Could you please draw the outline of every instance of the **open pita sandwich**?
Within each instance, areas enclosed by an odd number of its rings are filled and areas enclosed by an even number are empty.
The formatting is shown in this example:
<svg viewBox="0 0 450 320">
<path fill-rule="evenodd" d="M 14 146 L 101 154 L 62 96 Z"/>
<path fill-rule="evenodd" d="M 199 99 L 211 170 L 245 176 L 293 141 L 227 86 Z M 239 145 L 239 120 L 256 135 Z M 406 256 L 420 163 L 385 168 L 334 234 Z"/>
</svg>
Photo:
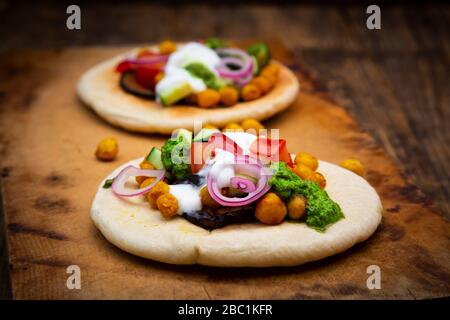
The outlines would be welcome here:
<svg viewBox="0 0 450 320">
<path fill-rule="evenodd" d="M 177 128 L 193 129 L 193 121 L 201 121 L 220 128 L 227 124 L 249 118 L 264 120 L 282 111 L 293 102 L 299 92 L 299 84 L 295 75 L 285 66 L 271 58 L 269 47 L 263 43 L 257 43 L 244 50 L 214 38 L 199 42 L 192 42 L 181 44 L 166 41 L 156 46 L 135 49 L 105 61 L 93 67 L 82 76 L 78 83 L 77 92 L 82 101 L 105 120 L 112 124 L 132 131 L 169 134 Z"/>
<path fill-rule="evenodd" d="M 298 153 L 295 157 L 288 152 L 285 140 L 242 132 L 222 132 L 204 128 L 194 135 L 188 130 L 180 129 L 159 148 L 153 147 L 147 156 L 125 163 L 103 180 L 92 203 L 91 216 L 94 222 L 106 239 L 121 249 L 138 256 L 171 264 L 200 264 L 210 266 L 235 267 L 262 267 L 299 265 L 339 253 L 368 238 L 374 233 L 382 219 L 382 206 L 378 195 L 365 179 L 349 170 L 315 158 L 307 153 Z"/>
</svg>

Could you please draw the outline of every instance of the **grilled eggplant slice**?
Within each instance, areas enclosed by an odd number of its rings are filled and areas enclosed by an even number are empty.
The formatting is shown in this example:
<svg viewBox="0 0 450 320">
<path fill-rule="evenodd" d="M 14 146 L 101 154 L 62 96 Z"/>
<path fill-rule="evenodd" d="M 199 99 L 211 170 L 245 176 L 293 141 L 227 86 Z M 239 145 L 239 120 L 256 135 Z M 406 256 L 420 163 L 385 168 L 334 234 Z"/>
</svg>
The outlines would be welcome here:
<svg viewBox="0 0 450 320">
<path fill-rule="evenodd" d="M 121 88 L 128 93 L 135 95 L 142 98 L 155 100 L 155 92 L 152 90 L 143 87 L 136 82 L 135 73 L 134 71 L 126 71 L 121 74 L 120 83 Z"/>
</svg>

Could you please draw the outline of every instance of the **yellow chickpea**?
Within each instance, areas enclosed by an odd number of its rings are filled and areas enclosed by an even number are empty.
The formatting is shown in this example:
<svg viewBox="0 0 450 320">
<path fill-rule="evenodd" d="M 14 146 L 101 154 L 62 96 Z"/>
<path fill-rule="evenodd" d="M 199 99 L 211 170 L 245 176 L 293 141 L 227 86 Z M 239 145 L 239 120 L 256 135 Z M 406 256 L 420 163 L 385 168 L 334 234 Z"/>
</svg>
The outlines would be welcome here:
<svg viewBox="0 0 450 320">
<path fill-rule="evenodd" d="M 310 180 L 316 182 L 323 190 L 326 186 L 326 180 L 324 176 L 321 173 L 317 172 L 313 172 L 313 173 L 309 179 Z"/>
<path fill-rule="evenodd" d="M 269 92 L 272 87 L 272 83 L 267 78 L 259 76 L 259 77 L 254 78 L 251 82 L 253 84 L 259 87 L 263 95 L 264 94 L 268 92 Z"/>
<path fill-rule="evenodd" d="M 360 176 L 363 176 L 365 171 L 364 167 L 360 161 L 355 159 L 345 159 L 347 160 L 343 160 L 340 164 L 340 166 L 357 174 Z"/>
<path fill-rule="evenodd" d="M 221 103 L 225 106 L 230 106 L 234 105 L 238 102 L 239 98 L 239 94 L 237 90 L 235 88 L 231 87 L 221 87 L 219 91 Z"/>
<path fill-rule="evenodd" d="M 202 205 L 206 207 L 212 208 L 216 208 L 220 207 L 220 204 L 215 201 L 211 196 L 209 193 L 208 189 L 205 185 L 200 191 L 200 197 Z"/>
<path fill-rule="evenodd" d="M 312 170 L 314 171 L 317 170 L 318 166 L 318 162 L 317 158 L 308 153 L 304 152 L 301 152 L 297 154 L 294 161 L 297 165 L 302 164 L 308 167 Z"/>
<path fill-rule="evenodd" d="M 140 168 L 143 169 L 148 169 L 153 170 L 155 169 L 153 165 L 144 159 L 140 164 Z M 144 182 L 144 181 L 148 179 L 148 177 L 142 176 L 136 176 L 135 179 L 139 186 L 140 185 Z"/>
<path fill-rule="evenodd" d="M 169 193 L 169 186 L 166 182 L 160 181 L 146 194 L 146 196 L 147 200 L 153 209 L 157 209 L 157 200 L 161 195 Z"/>
<path fill-rule="evenodd" d="M 214 130 L 218 130 L 219 129 L 215 126 L 210 124 L 205 124 L 203 127 L 203 128 L 208 129 Z"/>
<path fill-rule="evenodd" d="M 265 129 L 264 125 L 256 119 L 246 119 L 241 122 L 241 127 L 246 131 L 252 129 L 256 131 L 257 133 L 260 129 L 261 130 Z"/>
<path fill-rule="evenodd" d="M 140 189 L 144 188 L 151 184 L 155 179 L 156 178 L 148 178 L 144 180 L 139 186 Z"/>
<path fill-rule="evenodd" d="M 257 86 L 253 84 L 247 84 L 242 88 L 241 95 L 243 100 L 245 101 L 249 101 L 254 100 L 258 98 L 262 95 L 262 93 L 261 89 Z"/>
<path fill-rule="evenodd" d="M 275 85 L 278 79 L 278 76 L 271 71 L 266 69 L 263 69 L 260 74 L 260 76 L 268 80 L 273 88 L 274 84 Z"/>
<path fill-rule="evenodd" d="M 175 216 L 177 213 L 179 206 L 178 201 L 176 197 L 169 193 L 165 193 L 157 198 L 156 205 L 157 203 L 157 207 L 160 212 L 164 217 L 164 218 L 169 219 Z"/>
<path fill-rule="evenodd" d="M 279 64 L 274 63 L 270 63 L 269 65 L 264 68 L 265 72 L 269 72 L 273 74 L 274 75 L 278 75 L 280 68 Z"/>
<path fill-rule="evenodd" d="M 173 53 L 177 49 L 177 45 L 173 41 L 168 40 L 161 42 L 159 45 L 159 52 L 164 55 Z"/>
<path fill-rule="evenodd" d="M 258 202 L 255 209 L 255 215 L 257 219 L 261 222 L 265 224 L 273 225 L 280 224 L 283 220 L 287 214 L 287 210 L 286 206 L 283 202 L 275 193 L 269 192 L 262 197 Z"/>
<path fill-rule="evenodd" d="M 303 217 L 306 211 L 306 199 L 304 196 L 300 195 L 294 195 L 292 196 L 291 196 L 287 203 L 288 216 L 292 219 L 299 219 Z"/>
<path fill-rule="evenodd" d="M 205 108 L 207 108 L 215 106 L 219 104 L 221 95 L 216 91 L 211 89 L 207 89 L 197 94 L 197 102 L 198 106 Z"/>
<path fill-rule="evenodd" d="M 155 78 L 155 82 L 157 83 L 165 76 L 164 72 L 160 72 L 156 74 Z"/>
<path fill-rule="evenodd" d="M 223 128 L 222 132 L 223 131 L 233 131 L 240 132 L 244 131 L 242 127 L 237 123 L 233 122 L 228 124 Z"/>
<path fill-rule="evenodd" d="M 312 176 L 314 172 L 310 168 L 303 164 L 298 164 L 294 165 L 293 171 L 301 178 L 305 180 L 308 180 Z"/>
<path fill-rule="evenodd" d="M 118 143 L 116 139 L 112 137 L 108 137 L 100 141 L 98 145 L 96 150 L 95 155 L 99 160 L 106 161 L 111 161 L 115 159 L 118 153 Z"/>
</svg>

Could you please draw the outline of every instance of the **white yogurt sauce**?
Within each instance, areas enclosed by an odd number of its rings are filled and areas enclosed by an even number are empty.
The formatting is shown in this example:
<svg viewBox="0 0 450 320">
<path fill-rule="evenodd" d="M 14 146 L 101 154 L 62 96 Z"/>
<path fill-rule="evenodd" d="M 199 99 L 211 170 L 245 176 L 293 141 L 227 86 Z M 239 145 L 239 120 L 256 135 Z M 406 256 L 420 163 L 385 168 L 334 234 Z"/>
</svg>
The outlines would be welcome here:
<svg viewBox="0 0 450 320">
<path fill-rule="evenodd" d="M 193 91 L 193 92 L 197 93 L 206 89 L 205 83 L 200 79 L 193 76 L 186 70 L 183 68 L 194 62 L 200 62 L 212 72 L 217 75 L 215 68 L 220 62 L 220 59 L 216 52 L 202 44 L 196 42 L 192 42 L 185 45 L 170 55 L 164 70 L 165 76 L 156 84 L 156 93 L 159 94 L 170 88 L 187 82 Z"/>
<path fill-rule="evenodd" d="M 189 184 L 179 184 L 175 185 L 170 185 L 169 192 L 177 198 L 179 207 L 177 213 L 181 215 L 184 212 L 190 213 L 191 212 L 197 211 L 202 209 L 201 201 L 199 196 L 199 192 L 200 188 L 194 186 Z"/>
<path fill-rule="evenodd" d="M 215 158 L 208 161 L 208 165 L 197 174 L 205 177 L 210 173 L 214 174 L 218 178 L 217 182 L 219 189 L 228 186 L 231 178 L 235 176 L 235 173 L 233 165 L 234 161 L 234 155 L 230 152 L 220 149 L 215 149 Z M 201 198 L 200 200 L 199 192 L 204 185 L 198 187 L 188 184 L 180 184 L 176 185 L 170 185 L 170 192 L 178 201 L 179 207 L 177 213 L 181 215 L 184 212 L 194 212 L 202 209 Z M 248 133 L 238 132 L 229 132 L 224 134 L 236 142 L 243 150 L 244 154 L 248 154 L 251 144 L 256 140 L 256 136 Z"/>
</svg>

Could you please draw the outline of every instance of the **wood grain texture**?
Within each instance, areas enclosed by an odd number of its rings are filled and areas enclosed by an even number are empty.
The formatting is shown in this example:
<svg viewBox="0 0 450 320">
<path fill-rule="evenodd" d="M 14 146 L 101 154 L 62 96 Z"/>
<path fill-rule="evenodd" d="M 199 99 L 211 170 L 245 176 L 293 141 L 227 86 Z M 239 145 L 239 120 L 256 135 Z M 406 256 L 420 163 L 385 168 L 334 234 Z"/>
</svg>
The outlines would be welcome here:
<svg viewBox="0 0 450 320">
<path fill-rule="evenodd" d="M 423 194 L 401 171 L 370 136 L 360 129 L 347 112 L 340 108 L 306 68 L 298 65 L 280 43 L 271 43 L 276 57 L 298 72 L 303 91 L 293 106 L 266 123 L 269 128 L 278 128 L 289 143 L 290 150 L 311 152 L 320 158 L 335 163 L 350 156 L 361 159 L 368 169 L 367 178 L 380 194 L 385 208 L 383 224 L 372 238 L 346 252 L 324 260 L 297 267 L 261 269 L 246 268 L 234 269 L 166 265 L 131 256 L 108 243 L 90 221 L 89 208 L 98 184 L 104 176 L 119 164 L 142 155 L 153 145 L 161 145 L 164 137 L 132 134 L 107 125 L 79 102 L 73 89 L 78 78 L 88 67 L 127 48 L 103 48 L 26 51 L 0 57 L 0 68 L 4 81 L 0 82 L 0 90 L 5 93 L 2 100 L 1 129 L 2 142 L 1 165 L 8 173 L 4 178 L 4 196 L 13 298 L 18 299 L 85 299 L 114 298 L 133 299 L 148 298 L 171 299 L 234 299 L 376 298 L 396 298 L 411 299 L 449 296 L 450 289 L 449 223 L 441 217 Z M 116 162 L 106 163 L 96 161 L 93 154 L 97 140 L 110 135 L 116 136 L 120 144 L 120 155 Z M 368 290 L 366 286 L 366 268 L 373 264 L 380 265 L 382 272 L 382 290 Z M 66 267 L 73 264 L 79 265 L 82 272 L 82 290 L 66 289 Z"/>
<path fill-rule="evenodd" d="M 365 6 L 268 5 L 255 3 L 238 7 L 234 5 L 178 4 L 176 10 L 169 6 L 141 2 L 111 5 L 82 2 L 83 21 L 81 31 L 68 31 L 65 27 L 65 6 L 61 3 L 46 4 L 32 3 L 21 4 L 15 1 L 1 1 L 0 6 L 0 51 L 32 47 L 39 48 L 81 45 L 117 45 L 129 43 L 144 43 L 169 38 L 184 40 L 212 35 L 234 38 L 256 37 L 262 39 L 274 38 L 282 39 L 295 54 L 296 60 L 307 66 L 311 73 L 307 78 L 315 85 L 315 95 L 334 96 L 340 106 L 348 110 L 358 121 L 363 129 L 368 131 L 396 163 L 428 195 L 419 197 L 423 202 L 435 201 L 443 215 L 450 217 L 449 188 L 450 175 L 449 92 L 448 60 L 450 47 L 449 34 L 450 8 L 444 5 L 412 5 L 394 6 L 382 5 L 382 31 L 365 30 Z M 6 98 L 7 90 L 3 88 L 0 93 L 0 107 L 3 113 L 5 101 L 10 101 L 17 108 L 32 105 L 39 96 L 39 79 L 29 79 L 21 85 L 24 94 Z M 1 242 L 2 258 L 0 266 L 0 298 L 11 296 L 8 284 L 6 242 Z M 2 69 L 0 81 L 9 90 L 16 90 L 4 81 L 14 76 L 26 76 L 29 63 L 24 62 Z M 2 176 L 6 182 L 12 171 L 12 167 L 2 166 Z M 2 139 L 1 152 L 15 142 Z M 18 132 L 25 126 L 24 120 L 19 117 L 16 127 Z M 400 207 L 395 204 L 387 212 L 398 211 Z M 415 194 L 415 187 L 411 185 L 408 189 Z M 106 17 L 99 24 L 98 16 Z M 323 82 L 317 83 L 313 78 L 320 78 Z M 33 229 L 25 229 L 30 236 Z M 51 234 L 54 239 L 59 234 Z"/>
</svg>

